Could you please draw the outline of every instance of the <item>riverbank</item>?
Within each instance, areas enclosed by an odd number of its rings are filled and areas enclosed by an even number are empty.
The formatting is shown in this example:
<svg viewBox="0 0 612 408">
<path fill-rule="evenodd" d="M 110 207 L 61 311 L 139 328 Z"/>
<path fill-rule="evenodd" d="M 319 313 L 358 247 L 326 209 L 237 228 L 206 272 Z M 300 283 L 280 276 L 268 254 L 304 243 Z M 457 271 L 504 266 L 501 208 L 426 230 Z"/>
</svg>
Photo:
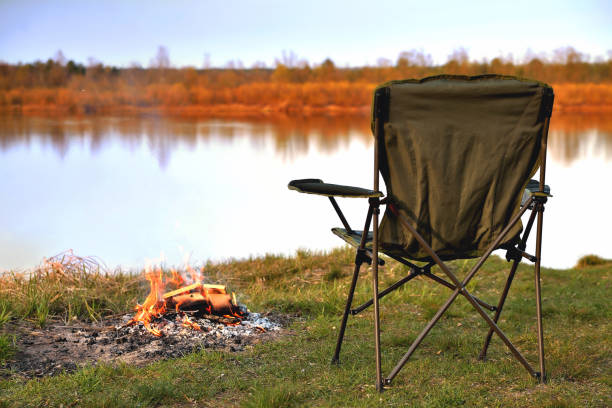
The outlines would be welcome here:
<svg viewBox="0 0 612 408">
<path fill-rule="evenodd" d="M 458 300 L 394 382 L 393 388 L 381 395 L 374 390 L 370 310 L 351 319 L 343 352 L 343 365 L 332 367 L 329 362 L 350 277 L 354 253 L 346 248 L 323 254 L 299 252 L 293 257 L 273 256 L 203 265 L 203 270 L 210 282 L 227 284 L 251 310 L 292 316 L 286 335 L 235 353 L 204 350 L 139 367 L 125 364 L 86 365 L 68 373 L 30 380 L 4 371 L 0 383 L 0 402 L 5 406 L 187 406 L 243 406 L 250 407 L 321 406 L 369 406 L 378 404 L 424 406 L 609 406 L 611 402 L 610 310 L 608 306 L 612 263 L 596 257 L 584 258 L 577 267 L 566 270 L 543 269 L 543 292 L 545 343 L 550 382 L 542 386 L 528 376 L 497 338 L 493 341 L 487 363 L 476 360 L 487 327 L 463 298 Z M 97 268 L 94 260 L 69 267 L 56 260 L 26 274 L 8 274 L 1 276 L 0 297 L 1 352 L 4 360 L 15 357 L 7 327 L 19 323 L 44 327 L 52 321 L 63 320 L 68 324 L 102 324 L 116 314 L 127 313 L 147 295 L 148 285 L 141 273 L 107 273 Z M 444 287 L 417 279 L 382 301 L 383 369 L 387 372 L 450 292 Z M 531 363 L 537 361 L 532 266 L 521 265 L 499 324 Z M 495 303 L 510 265 L 494 256 L 469 286 L 482 300 Z M 382 287 L 406 275 L 407 269 L 390 259 L 380 272 Z M 367 272 L 357 286 L 356 301 L 366 300 L 371 290 Z M 451 268 L 462 277 L 474 261 L 451 262 Z"/>
<path fill-rule="evenodd" d="M 21 88 L 0 92 L 0 113 L 32 115 L 49 115 L 54 116 L 77 115 L 161 115 L 186 118 L 259 118 L 285 115 L 307 117 L 356 115 L 366 117 L 370 114 L 371 94 L 377 84 L 347 81 L 342 82 L 302 83 L 252 83 L 226 88 L 185 87 L 181 84 L 157 84 L 139 88 L 124 87 L 114 90 L 99 90 L 75 86 L 51 88 Z M 561 83 L 552 85 L 555 91 L 555 113 L 612 113 L 612 84 L 592 83 Z"/>
</svg>

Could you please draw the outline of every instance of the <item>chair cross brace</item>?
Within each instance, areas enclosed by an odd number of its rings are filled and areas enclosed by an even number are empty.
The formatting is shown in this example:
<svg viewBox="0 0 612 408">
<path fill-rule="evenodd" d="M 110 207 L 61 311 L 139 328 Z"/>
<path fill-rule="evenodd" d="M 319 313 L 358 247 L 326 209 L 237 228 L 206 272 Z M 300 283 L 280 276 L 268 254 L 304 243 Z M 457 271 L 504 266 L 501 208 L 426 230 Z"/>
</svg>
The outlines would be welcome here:
<svg viewBox="0 0 612 408">
<path fill-rule="evenodd" d="M 418 268 L 414 268 L 407 276 L 399 280 L 378 294 L 378 299 L 382 298 L 393 291 L 399 288 L 411 280 L 419 275 L 424 273 L 423 269 Z M 350 315 L 355 315 L 359 313 L 369 307 L 373 305 L 373 299 L 370 300 L 359 306 L 355 308 L 350 310 Z"/>
<path fill-rule="evenodd" d="M 461 292 L 491 328 L 501 339 L 506 345 L 515 357 L 525 368 L 532 376 L 538 378 L 539 376 L 523 356 L 510 341 L 505 334 L 480 306 L 470 293 L 467 291 L 466 286 L 509 231 L 526 211 L 533 200 L 531 196 L 527 203 L 502 231 L 496 240 L 492 243 L 466 277 L 461 281 L 454 275 L 428 244 L 402 214 L 401 215 L 397 209 L 391 202 L 388 207 L 398 218 L 400 223 L 413 234 L 419 243 L 454 284 L 456 288 L 453 293 L 417 337 L 406 353 L 390 373 L 384 380 L 384 384 L 390 384 L 393 379 L 401 369 L 432 328 L 451 305 Z"/>
<path fill-rule="evenodd" d="M 436 262 L 431 262 L 421 267 L 419 267 L 402 258 L 387 254 L 390 258 L 397 260 L 398 262 L 410 265 L 412 269 L 409 274 L 405 277 L 392 284 L 387 288 L 378 294 L 378 299 L 380 299 L 407 283 L 414 278 L 420 275 L 425 276 L 444 286 L 445 286 L 452 290 L 457 288 L 451 283 L 437 276 L 431 272 L 431 268 Z M 373 298 L 361 305 L 349 311 L 351 315 L 355 315 L 373 305 Z M 483 307 L 491 311 L 496 311 L 497 307 L 489 304 L 475 296 L 472 297 Z"/>
</svg>

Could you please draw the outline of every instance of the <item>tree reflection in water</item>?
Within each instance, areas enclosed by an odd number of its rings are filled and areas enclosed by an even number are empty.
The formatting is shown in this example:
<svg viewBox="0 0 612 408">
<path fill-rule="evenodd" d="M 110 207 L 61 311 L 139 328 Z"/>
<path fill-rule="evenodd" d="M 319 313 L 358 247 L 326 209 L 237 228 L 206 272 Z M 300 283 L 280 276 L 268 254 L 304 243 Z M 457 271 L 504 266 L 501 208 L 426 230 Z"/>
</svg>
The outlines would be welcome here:
<svg viewBox="0 0 612 408">
<path fill-rule="evenodd" d="M 288 160 L 307 153 L 313 147 L 323 153 L 332 153 L 353 139 L 358 138 L 367 142 L 371 139 L 368 119 L 361 116 L 355 117 L 316 117 L 308 118 L 276 117 L 268 119 L 232 120 L 191 120 L 155 117 L 134 118 L 114 117 L 88 117 L 76 119 L 54 119 L 26 117 L 8 117 L 0 118 L 0 151 L 6 151 L 16 145 L 29 145 L 33 142 L 51 145 L 60 157 L 64 157 L 73 143 L 80 145 L 87 144 L 92 154 L 97 153 L 107 141 L 119 138 L 126 149 L 133 150 L 144 140 L 162 168 L 166 166 L 174 150 L 180 146 L 193 149 L 200 142 L 218 141 L 224 143 L 248 136 L 254 149 L 263 143 L 266 138 L 271 137 L 274 141 L 276 151 Z"/>
</svg>

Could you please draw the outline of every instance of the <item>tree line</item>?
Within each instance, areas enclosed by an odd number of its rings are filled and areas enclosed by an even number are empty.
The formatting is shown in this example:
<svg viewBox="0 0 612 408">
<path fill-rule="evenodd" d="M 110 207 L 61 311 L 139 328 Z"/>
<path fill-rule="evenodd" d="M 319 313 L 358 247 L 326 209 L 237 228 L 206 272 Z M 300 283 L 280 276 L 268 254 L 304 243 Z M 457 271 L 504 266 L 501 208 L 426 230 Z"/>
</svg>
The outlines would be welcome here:
<svg viewBox="0 0 612 408">
<path fill-rule="evenodd" d="M 285 55 L 271 69 L 260 63 L 246 69 L 238 63 L 230 63 L 224 68 L 171 67 L 168 51 L 161 47 L 149 66 L 114 67 L 92 60 L 86 65 L 65 58 L 59 51 L 54 59 L 23 64 L 0 63 L 0 111 L 55 111 L 70 113 L 103 113 L 121 111 L 163 110 L 171 113 L 190 112 L 195 115 L 219 112 L 219 106 L 240 105 L 260 112 L 262 105 L 274 111 L 299 111 L 307 107 L 315 110 L 333 107 L 365 111 L 371 100 L 371 92 L 375 85 L 392 79 L 417 78 L 442 74 L 476 75 L 492 73 L 530 78 L 553 84 L 564 106 L 582 105 L 595 109 L 599 106 L 612 106 L 612 52 L 607 60 L 602 58 L 593 61 L 586 55 L 570 47 L 555 51 L 552 57 L 530 56 L 520 63 L 503 57 L 480 61 L 471 60 L 464 49 L 454 51 L 445 64 L 435 65 L 430 56 L 420 51 L 408 51 L 400 53 L 396 61 L 380 59 L 375 66 L 351 67 L 339 67 L 329 58 L 316 65 L 297 59 L 293 53 Z"/>
</svg>

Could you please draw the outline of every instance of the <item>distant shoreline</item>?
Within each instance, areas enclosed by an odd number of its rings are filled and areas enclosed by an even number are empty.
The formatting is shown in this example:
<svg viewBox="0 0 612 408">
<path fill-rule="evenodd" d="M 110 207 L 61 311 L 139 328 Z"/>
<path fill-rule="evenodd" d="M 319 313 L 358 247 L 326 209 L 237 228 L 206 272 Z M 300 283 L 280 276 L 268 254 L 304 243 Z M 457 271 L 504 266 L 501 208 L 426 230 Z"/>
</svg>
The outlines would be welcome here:
<svg viewBox="0 0 612 408">
<path fill-rule="evenodd" d="M 27 104 L 29 105 L 12 106 L 8 108 L 0 106 L 0 113 L 26 115 L 59 116 L 85 116 L 107 115 L 130 116 L 162 116 L 192 118 L 226 118 L 230 119 L 253 118 L 260 118 L 280 116 L 302 117 L 337 116 L 356 116 L 365 117 L 370 114 L 370 107 L 365 105 L 358 107 L 350 107 L 334 105 L 320 106 L 296 106 L 284 104 L 274 105 L 221 104 L 209 105 L 165 106 L 151 106 L 147 107 L 128 105 L 124 105 L 100 108 L 93 111 L 76 110 L 64 105 Z"/>
<path fill-rule="evenodd" d="M 173 102 L 171 97 L 153 99 L 148 101 L 134 96 L 134 90 L 120 90 L 113 92 L 89 93 L 85 90 L 78 90 L 60 87 L 56 88 L 16 89 L 9 91 L 0 91 L 0 99 L 5 101 L 0 107 L 0 113 L 11 114 L 60 116 L 119 115 L 154 115 L 190 118 L 258 118 L 280 116 L 310 117 L 321 116 L 360 116 L 367 117 L 370 113 L 370 96 L 376 84 L 340 83 L 294 84 L 290 85 L 284 84 L 282 91 L 270 83 L 270 95 L 264 95 L 267 88 L 260 83 L 222 90 L 227 94 L 225 99 L 233 100 L 241 102 L 214 102 L 214 97 L 207 103 L 189 103 L 185 100 Z M 556 96 L 554 111 L 576 113 L 612 113 L 612 84 L 578 83 L 553 84 Z M 245 98 L 244 94 L 252 95 L 253 93 L 262 95 Z"/>
</svg>

